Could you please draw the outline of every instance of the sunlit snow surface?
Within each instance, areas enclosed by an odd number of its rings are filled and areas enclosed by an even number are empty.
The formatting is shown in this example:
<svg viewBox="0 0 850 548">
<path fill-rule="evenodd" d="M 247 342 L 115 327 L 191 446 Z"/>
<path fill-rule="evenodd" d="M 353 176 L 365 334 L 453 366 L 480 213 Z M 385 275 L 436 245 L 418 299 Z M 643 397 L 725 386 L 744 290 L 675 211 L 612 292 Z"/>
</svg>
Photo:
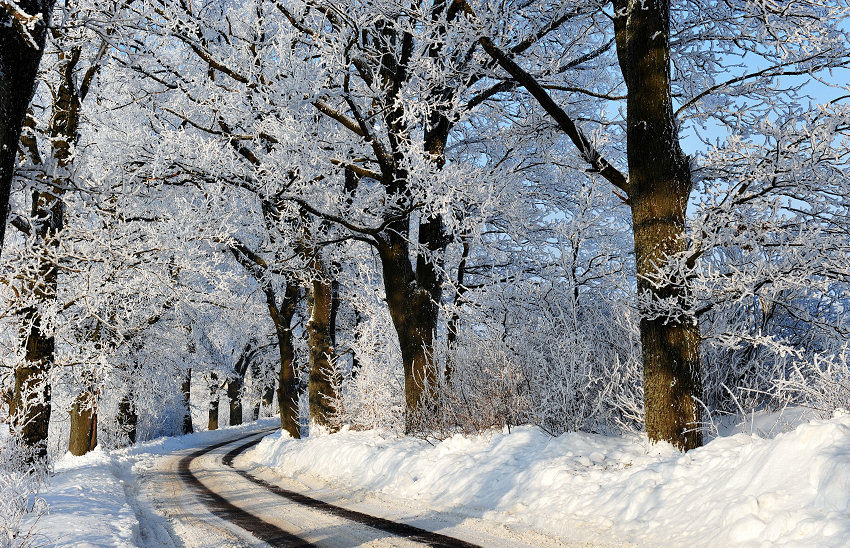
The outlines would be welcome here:
<svg viewBox="0 0 850 548">
<path fill-rule="evenodd" d="M 812 422 L 783 433 L 767 435 L 773 421 L 756 417 L 757 428 L 720 437 L 685 456 L 667 445 L 649 446 L 644 439 L 572 433 L 553 438 L 534 427 L 428 442 L 378 431 L 346 432 L 293 441 L 276 434 L 268 437 L 244 458 L 275 468 L 281 475 L 319 481 L 350 491 L 375 491 L 386 501 L 408 502 L 501 523 L 520 529 L 528 527 L 570 541 L 629 543 L 640 546 L 846 546 L 850 533 L 850 414 Z M 251 424 L 237 428 L 153 441 L 125 450 L 62 458 L 44 494 L 51 511 L 37 522 L 37 544 L 72 546 L 155 546 L 161 519 L 136 498 L 136 474 L 148 470 L 159 455 L 215 441 L 256 425 Z"/>
<path fill-rule="evenodd" d="M 399 438 L 380 432 L 345 432 L 296 442 L 276 434 L 265 439 L 247 458 L 276 468 L 280 474 L 295 477 L 310 475 L 350 488 L 377 491 L 386 495 L 504 523 L 524 525 L 574 541 L 630 542 L 640 546 L 848 546 L 850 527 L 850 416 L 842 415 L 829 420 L 805 424 L 771 439 L 743 433 L 717 438 L 704 447 L 683 455 L 668 445 L 648 446 L 647 441 L 570 432 L 554 439 L 534 427 L 523 427 L 507 432 L 465 437 L 459 435 L 433 445 L 421 440 Z"/>
<path fill-rule="evenodd" d="M 32 525 L 34 546 L 92 547 L 169 546 L 172 542 L 162 523 L 163 519 L 155 514 L 146 502 L 137 500 L 137 474 L 153 468 L 155 459 L 179 450 L 211 443 L 236 435 L 239 431 L 256 429 L 258 425 L 273 427 L 279 424 L 279 419 L 271 418 L 237 427 L 183 436 L 156 439 L 127 449 L 105 452 L 98 449 L 78 458 L 68 453 L 55 464 L 54 473 L 40 495 L 49 505 L 48 514 L 40 516 L 35 524 L 29 523 L 27 529 Z"/>
</svg>

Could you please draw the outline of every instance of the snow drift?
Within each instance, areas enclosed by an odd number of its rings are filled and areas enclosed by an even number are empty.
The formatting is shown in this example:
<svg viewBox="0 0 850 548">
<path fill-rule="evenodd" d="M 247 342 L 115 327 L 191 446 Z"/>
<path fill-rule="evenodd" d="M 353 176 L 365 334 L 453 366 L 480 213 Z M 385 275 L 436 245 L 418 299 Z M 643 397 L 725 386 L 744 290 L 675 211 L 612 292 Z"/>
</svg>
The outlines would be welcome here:
<svg viewBox="0 0 850 548">
<path fill-rule="evenodd" d="M 457 436 L 432 444 L 424 440 L 398 437 L 385 431 L 350 431 L 298 441 L 275 434 L 264 439 L 246 458 L 288 477 L 314 476 L 343 488 L 378 492 L 385 496 L 416 501 L 437 510 L 446 510 L 518 526 L 526 526 L 573 541 L 628 542 L 643 546 L 845 546 L 850 532 L 850 415 L 840 414 L 830 420 L 807 423 L 772 438 L 743 433 L 715 439 L 703 447 L 683 455 L 668 444 L 650 445 L 645 438 L 609 437 L 584 433 L 569 433 L 553 438 L 533 427 L 472 436 Z"/>
</svg>

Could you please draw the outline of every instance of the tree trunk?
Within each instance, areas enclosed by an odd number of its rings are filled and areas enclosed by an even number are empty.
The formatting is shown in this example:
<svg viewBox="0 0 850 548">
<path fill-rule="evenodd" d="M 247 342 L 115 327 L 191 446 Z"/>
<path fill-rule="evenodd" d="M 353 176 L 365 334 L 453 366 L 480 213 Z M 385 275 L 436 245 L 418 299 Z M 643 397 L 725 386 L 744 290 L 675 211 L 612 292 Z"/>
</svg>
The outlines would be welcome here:
<svg viewBox="0 0 850 548">
<path fill-rule="evenodd" d="M 333 423 L 335 391 L 331 376 L 333 372 L 332 364 L 334 349 L 331 344 L 332 286 L 325 278 L 326 274 L 321 267 L 320 261 L 316 258 L 313 262 L 314 279 L 311 284 L 308 302 L 310 310 L 310 318 L 307 324 L 309 351 L 309 366 L 308 397 L 311 422 L 329 430 L 334 431 Z"/>
<path fill-rule="evenodd" d="M 24 318 L 29 320 L 30 324 L 25 340 L 25 355 L 23 364 L 16 367 L 14 375 L 14 393 L 10 412 L 13 428 L 26 446 L 34 449 L 33 458 L 44 458 L 47 454 L 48 429 L 51 413 L 51 391 L 48 377 L 53 365 L 54 352 L 54 338 L 43 333 L 40 327 L 41 317 L 34 309 L 30 308 L 24 313 Z"/>
<path fill-rule="evenodd" d="M 674 273 L 665 280 L 658 275 L 669 263 L 669 256 L 682 252 L 686 246 L 685 214 L 691 189 L 690 162 L 680 149 L 677 123 L 673 112 L 670 82 L 670 0 L 613 0 L 615 38 L 619 63 L 627 88 L 627 152 L 629 168 L 628 179 L 601 155 L 568 114 L 556 104 L 541 85 L 488 38 L 482 37 L 479 41 L 487 53 L 529 91 L 572 141 L 593 171 L 627 194 L 632 213 L 638 290 L 642 304 L 640 329 L 644 368 L 646 429 L 651 441 L 668 441 L 684 451 L 702 445 L 701 433 L 692 429 L 699 426 L 700 412 L 693 398 L 701 395 L 698 324 L 687 302 L 686 280 Z M 651 297 L 650 302 L 667 299 L 679 304 L 677 317 L 668 318 L 669 306 L 662 317 L 645 304 L 645 296 Z M 461 0 L 460 7 L 473 18 L 474 12 L 467 2 Z"/>
<path fill-rule="evenodd" d="M 277 336 L 280 361 L 278 388 L 278 400 L 282 430 L 286 431 L 294 438 L 300 437 L 297 381 L 294 366 L 295 356 L 291 328 L 291 324 L 299 298 L 299 287 L 287 279 L 282 304 L 278 305 L 274 288 L 268 277 L 268 265 L 265 260 L 245 246 L 241 244 L 230 248 L 235 257 L 252 275 L 262 286 L 270 316 Z M 274 227 L 275 218 L 273 212 L 267 208 L 264 201 L 263 214 L 270 229 Z"/>
<path fill-rule="evenodd" d="M 97 410 L 96 403 L 93 395 L 87 392 L 82 392 L 76 399 L 70 410 L 70 417 L 71 421 L 70 426 L 69 451 L 76 456 L 81 456 L 94 449 L 97 444 Z"/>
<path fill-rule="evenodd" d="M 228 379 L 227 392 L 229 403 L 229 426 L 238 425 L 242 424 L 242 411 L 241 392 L 242 384 L 241 379 Z"/>
<path fill-rule="evenodd" d="M 58 178 L 47 180 L 48 190 L 33 193 L 31 208 L 31 229 L 35 234 L 34 242 L 38 249 L 35 255 L 37 278 L 24 280 L 21 292 L 28 296 L 24 300 L 35 300 L 39 305 L 25 307 L 21 312 L 23 344 L 25 348 L 24 362 L 15 369 L 15 414 L 19 415 L 17 425 L 24 444 L 36 448 L 35 457 L 46 455 L 46 443 L 51 410 L 48 376 L 54 362 L 55 341 L 52 335 L 44 332 L 45 321 L 42 315 L 42 308 L 55 300 L 58 286 L 58 269 L 56 253 L 59 243 L 59 235 L 64 226 L 64 203 L 62 199 L 67 181 Z M 72 153 L 78 130 L 80 99 L 74 84 L 73 71 L 79 59 L 79 50 L 60 53 L 60 81 L 55 95 L 49 133 L 54 157 L 59 167 L 67 169 L 73 158 Z M 0 28 L 0 52 L 7 37 L 8 28 Z M 33 147 L 34 160 L 39 162 L 37 148 Z M 0 71 L 6 70 L 3 64 L 5 60 L 0 56 Z M 0 97 L 0 109 L 5 108 L 4 99 Z M 0 95 L 4 94 L 5 81 L 0 87 Z M 0 173 L 0 186 L 3 182 L 5 173 Z M 37 69 L 40 54 L 34 62 Z M 15 142 L 11 150 L 18 148 Z"/>
<path fill-rule="evenodd" d="M 4 12 L 9 8 L 0 8 L 0 72 L 0 252 L 4 241 L 11 186 L 23 121 L 35 90 L 38 67 L 44 50 L 46 35 L 45 21 L 49 21 L 54 1 L 19 0 L 11 5 L 16 5 L 28 15 L 41 16 L 29 32 L 35 44 L 29 43 L 21 29 L 20 23 L 11 22 L 11 16 Z"/>
<path fill-rule="evenodd" d="M 412 433 L 416 427 L 416 418 L 425 388 L 436 386 L 437 372 L 432 358 L 433 348 L 433 340 L 437 323 L 437 301 L 418 283 L 408 257 L 408 246 L 403 237 L 389 233 L 379 249 L 382 266 L 385 290 L 390 313 L 400 344 L 404 371 L 406 412 L 405 433 Z"/>
<path fill-rule="evenodd" d="M 256 414 L 258 420 L 261 408 L 270 408 L 273 403 L 275 391 L 275 384 L 276 383 L 272 382 L 265 388 L 260 405 L 259 404 Z"/>
<path fill-rule="evenodd" d="M 208 412 L 208 430 L 214 430 L 218 429 L 219 401 L 219 392 L 218 379 L 216 373 L 211 373 L 210 384 L 210 398 Z"/>
<path fill-rule="evenodd" d="M 194 433 L 190 401 L 191 387 L 191 382 L 192 370 L 188 369 L 181 385 L 181 389 L 183 402 L 183 415 L 182 434 L 187 434 Z"/>
<path fill-rule="evenodd" d="M 300 438 L 300 431 L 298 409 L 298 396 L 294 364 L 295 355 L 291 327 L 291 323 L 296 307 L 299 295 L 298 286 L 292 283 L 287 283 L 283 301 L 280 307 L 277 305 L 274 292 L 270 286 L 266 286 L 265 291 L 267 303 L 277 336 L 280 356 L 280 364 L 278 390 L 278 398 L 282 431 L 286 431 L 294 438 Z"/>
<path fill-rule="evenodd" d="M 119 402 L 117 420 L 119 426 L 126 434 L 130 445 L 135 444 L 137 437 L 137 431 L 138 417 L 131 391 L 128 391 Z"/>
<path fill-rule="evenodd" d="M 41 248 L 35 255 L 37 279 L 24 280 L 22 289 L 28 300 L 34 298 L 40 304 L 24 308 L 20 314 L 22 322 L 22 340 L 25 350 L 23 362 L 15 368 L 14 409 L 12 410 L 15 424 L 23 442 L 28 446 L 36 448 L 36 456 L 46 456 L 46 444 L 51 413 L 51 395 L 48 376 L 54 364 L 55 341 L 53 335 L 45 332 L 43 328 L 45 320 L 42 316 L 41 304 L 46 305 L 55 299 L 58 283 L 58 268 L 54 258 L 58 233 L 62 226 L 63 204 L 55 192 L 34 193 L 32 218 L 37 220 L 35 228 L 37 237 L 34 242 Z"/>
<path fill-rule="evenodd" d="M 678 305 L 679 311 L 673 318 L 659 317 L 650 304 L 643 306 L 640 330 L 643 358 L 647 434 L 652 441 L 668 441 L 684 451 L 702 445 L 702 434 L 694 429 L 700 425 L 700 411 L 694 399 L 701 395 L 699 350 L 700 338 L 697 322 L 687 303 L 686 284 L 681 274 L 659 276 L 669 262 L 669 258 L 686 250 L 685 214 L 692 186 L 689 160 L 681 151 L 671 97 L 669 36 L 670 14 L 669 0 L 652 0 L 642 3 L 616 0 L 614 4 L 619 17 L 614 18 L 618 57 L 628 90 L 627 107 L 627 149 L 629 169 L 629 199 L 632 212 L 638 293 L 655 301 L 670 300 Z"/>
<path fill-rule="evenodd" d="M 464 284 L 467 262 L 470 252 L 470 243 L 468 237 L 461 236 L 462 246 L 462 252 L 457 271 L 456 285 L 455 308 L 447 325 L 447 341 L 448 355 L 446 358 L 446 365 L 444 376 L 446 383 L 451 383 L 453 374 L 453 361 L 452 350 L 454 349 L 457 339 L 460 322 L 460 315 L 458 308 L 462 303 L 466 292 L 466 288 Z"/>
</svg>

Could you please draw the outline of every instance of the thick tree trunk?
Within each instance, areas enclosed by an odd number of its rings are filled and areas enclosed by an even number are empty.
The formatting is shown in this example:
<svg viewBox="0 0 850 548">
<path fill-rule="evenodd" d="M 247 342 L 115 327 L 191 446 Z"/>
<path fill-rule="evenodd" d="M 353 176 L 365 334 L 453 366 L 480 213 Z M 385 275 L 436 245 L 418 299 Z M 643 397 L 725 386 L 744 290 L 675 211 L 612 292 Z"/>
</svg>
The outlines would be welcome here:
<svg viewBox="0 0 850 548">
<path fill-rule="evenodd" d="M 218 429 L 219 401 L 219 392 L 218 379 L 216 374 L 212 372 L 210 382 L 210 397 L 208 411 L 208 430 L 214 430 Z"/>
<path fill-rule="evenodd" d="M 25 353 L 24 362 L 15 369 L 15 413 L 18 417 L 17 426 L 25 444 L 37 448 L 36 456 L 45 456 L 48 429 L 51 412 L 50 389 L 48 385 L 48 376 L 54 362 L 55 341 L 52 335 L 44 332 L 45 321 L 41 314 L 41 304 L 46 305 L 55 300 L 58 286 L 58 270 L 56 251 L 64 224 L 64 203 L 62 199 L 66 181 L 60 178 L 51 181 L 48 190 L 33 193 L 31 208 L 31 229 L 36 237 L 34 241 L 39 248 L 36 254 L 36 278 L 23 281 L 22 293 L 40 304 L 22 309 L 22 336 Z M 73 71 L 79 59 L 79 51 L 60 53 L 60 81 L 55 96 L 50 126 L 51 146 L 59 168 L 67 168 L 72 160 L 73 145 L 76 140 L 79 119 L 80 99 L 74 86 Z M 39 162 L 37 150 L 33 146 L 32 153 Z M 4 36 L 8 29 L 0 29 L 0 36 Z M 0 57 L 0 70 L 4 70 Z"/>
<path fill-rule="evenodd" d="M 320 269 L 319 261 L 315 260 L 313 269 L 316 276 L 312 282 L 308 300 L 310 318 L 307 324 L 309 352 L 309 366 L 308 397 L 311 422 L 329 430 L 334 430 L 333 423 L 335 391 L 332 381 L 333 369 L 332 364 L 334 349 L 331 343 L 332 285 L 323 276 L 327 274 Z"/>
<path fill-rule="evenodd" d="M 182 431 L 183 435 L 192 433 L 194 432 L 192 417 L 190 400 L 191 388 L 191 382 L 192 370 L 188 369 L 181 385 L 181 389 L 183 402 L 183 418 Z"/>
<path fill-rule="evenodd" d="M 137 437 L 137 431 L 138 417 L 132 394 L 129 390 L 119 402 L 117 420 L 119 426 L 126 434 L 130 445 L 135 444 Z"/>
<path fill-rule="evenodd" d="M 25 337 L 25 353 L 24 362 L 15 368 L 13 400 L 10 411 L 13 428 L 26 446 L 34 449 L 33 457 L 38 458 L 47 457 L 47 447 L 48 429 L 51 413 L 51 391 L 48 377 L 53 365 L 54 353 L 54 338 L 43 333 L 41 329 L 41 317 L 36 310 L 28 308 L 23 315 L 25 322 L 30 324 Z"/>
<path fill-rule="evenodd" d="M 696 319 L 688 309 L 685 279 L 661 280 L 658 275 L 669 262 L 669 257 L 684 250 L 686 243 L 685 214 L 691 187 L 690 162 L 680 149 L 677 123 L 673 112 L 670 79 L 670 0 L 613 0 L 615 37 L 619 62 L 627 87 L 627 152 L 629 167 L 628 179 L 603 157 L 566 112 L 558 106 L 542 86 L 487 37 L 478 39 L 485 51 L 531 93 L 575 145 L 593 171 L 627 194 L 632 211 L 638 290 L 642 296 L 650 295 L 653 301 L 672 299 L 681 305 L 678 317 L 662 318 L 645 305 L 640 326 L 645 382 L 646 429 L 651 440 L 669 442 L 684 450 L 702 445 L 701 433 L 694 430 L 700 423 L 700 412 L 693 398 L 701 395 L 699 350 L 700 338 Z M 468 2 L 460 0 L 455 3 L 469 16 L 476 17 Z"/>
<path fill-rule="evenodd" d="M 615 0 L 615 27 L 618 57 L 628 90 L 627 107 L 627 146 L 629 169 L 629 197 L 632 213 L 639 295 L 650 295 L 653 302 L 670 299 L 681 307 L 674 318 L 658 317 L 651 305 L 643 307 L 640 329 L 644 367 L 646 430 L 652 441 L 668 441 L 685 450 L 700 446 L 703 440 L 699 431 L 700 411 L 694 399 L 701 396 L 699 349 L 700 341 L 698 325 L 687 304 L 686 285 L 680 274 L 660 276 L 671 256 L 682 253 L 686 247 L 685 213 L 692 186 L 689 161 L 680 148 L 671 95 L 669 34 L 670 16 L 669 0 L 650 0 L 644 3 Z"/>
<path fill-rule="evenodd" d="M 9 7 L 0 7 L 0 252 L 4 241 L 11 186 L 20 136 L 24 118 L 36 87 L 36 79 L 38 68 L 44 49 L 46 34 L 46 23 L 49 19 L 55 1 L 18 0 Z M 41 16 L 29 32 L 34 43 L 30 43 L 22 31 L 22 22 L 15 20 L 8 10 L 16 5 L 29 16 Z"/>
<path fill-rule="evenodd" d="M 416 427 L 416 416 L 426 387 L 432 388 L 436 386 L 437 374 L 433 356 L 433 340 L 437 324 L 437 301 L 422 287 L 412 269 L 408 255 L 408 246 L 404 239 L 391 233 L 386 238 L 386 243 L 379 248 L 382 266 L 385 290 L 390 313 L 400 343 L 405 381 L 406 420 L 405 429 L 406 433 L 412 433 Z"/>
<path fill-rule="evenodd" d="M 48 429 L 51 413 L 51 395 L 48 377 L 54 363 L 55 341 L 53 335 L 45 332 L 43 328 L 45 321 L 41 313 L 41 306 L 28 306 L 21 311 L 22 331 L 22 340 L 25 350 L 23 362 L 15 368 L 15 383 L 12 414 L 16 428 L 25 444 L 36 449 L 36 456 L 45 456 Z M 24 281 L 23 292 L 40 302 L 46 304 L 55 299 L 58 282 L 58 269 L 53 255 L 57 242 L 56 237 L 62 226 L 63 203 L 54 195 L 49 193 L 34 193 L 33 218 L 40 221 L 36 227 L 37 243 L 43 248 L 36 255 L 37 279 Z"/>
<path fill-rule="evenodd" d="M 76 456 L 81 456 L 94 449 L 97 444 L 97 407 L 93 395 L 85 392 L 77 396 L 77 397 L 70 411 L 70 422 L 69 451 Z"/>
<path fill-rule="evenodd" d="M 242 411 L 241 393 L 242 383 L 240 378 L 233 378 L 228 380 L 227 391 L 229 406 L 229 424 L 230 426 L 242 424 Z"/>
<path fill-rule="evenodd" d="M 300 432 L 298 408 L 298 396 L 294 364 L 295 355 L 291 327 L 291 323 L 296 307 L 299 295 L 298 287 L 292 283 L 287 283 L 283 300 L 279 308 L 273 290 L 267 286 L 265 291 L 268 307 L 276 332 L 280 357 L 280 364 L 278 388 L 278 397 L 281 425 L 282 429 L 294 438 L 300 438 Z"/>
</svg>

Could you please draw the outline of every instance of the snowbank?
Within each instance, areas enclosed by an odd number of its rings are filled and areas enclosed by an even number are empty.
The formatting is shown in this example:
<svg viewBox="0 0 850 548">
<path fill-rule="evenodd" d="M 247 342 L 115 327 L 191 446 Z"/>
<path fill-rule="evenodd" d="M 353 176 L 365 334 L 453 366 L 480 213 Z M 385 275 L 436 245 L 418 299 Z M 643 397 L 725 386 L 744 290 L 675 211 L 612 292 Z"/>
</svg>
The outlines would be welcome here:
<svg viewBox="0 0 850 548">
<path fill-rule="evenodd" d="M 39 495 L 48 504 L 48 513 L 39 517 L 32 516 L 25 525 L 26 530 L 32 529 L 31 544 L 38 546 L 96 547 L 173 546 L 173 534 L 164 518 L 157 515 L 139 493 L 138 486 L 139 475 L 151 470 L 159 457 L 181 450 L 213 443 L 237 435 L 240 431 L 279 425 L 279 419 L 271 418 L 234 427 L 182 436 L 159 438 L 124 449 L 105 452 L 98 448 L 84 456 L 76 457 L 68 453 L 56 462 L 53 473 Z"/>
<path fill-rule="evenodd" d="M 842 415 L 827 421 L 815 421 L 769 439 L 744 433 L 716 439 L 684 456 L 669 445 L 650 446 L 645 440 L 572 433 L 553 438 L 530 426 L 507 432 L 465 437 L 459 435 L 433 445 L 425 441 L 398 437 L 382 431 L 348 432 L 295 441 L 277 434 L 265 438 L 246 458 L 288 477 L 312 476 L 349 489 L 376 491 L 390 497 L 417 501 L 433 508 L 520 526 L 527 526 L 572 540 L 630 542 L 643 546 L 846 546 L 850 535 L 850 416 Z"/>
</svg>

